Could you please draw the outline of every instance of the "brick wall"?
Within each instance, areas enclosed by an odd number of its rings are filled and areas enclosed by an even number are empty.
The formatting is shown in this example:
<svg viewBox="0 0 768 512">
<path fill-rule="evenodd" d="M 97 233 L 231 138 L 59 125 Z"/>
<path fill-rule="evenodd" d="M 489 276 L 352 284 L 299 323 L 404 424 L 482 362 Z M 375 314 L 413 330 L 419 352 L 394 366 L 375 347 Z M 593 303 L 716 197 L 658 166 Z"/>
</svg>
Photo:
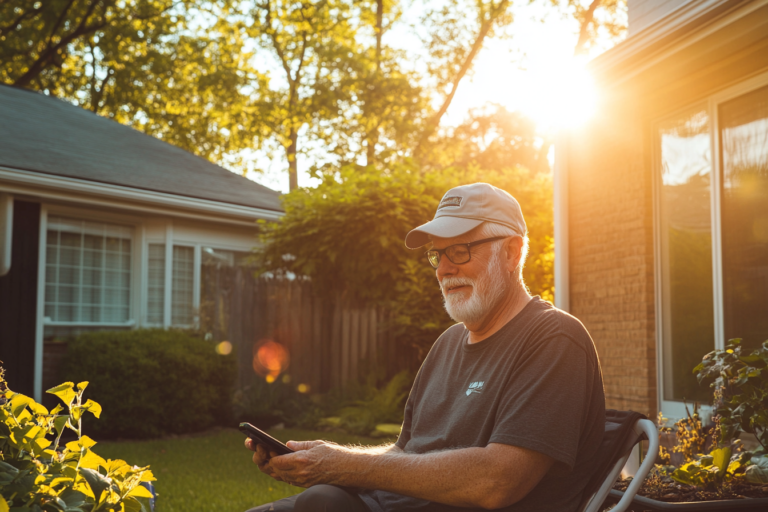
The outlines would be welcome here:
<svg viewBox="0 0 768 512">
<path fill-rule="evenodd" d="M 654 416 L 657 409 L 654 310 L 652 210 L 651 179 L 646 150 L 645 130 L 637 112 L 625 106 L 632 104 L 628 99 L 614 98 L 614 103 L 599 109 L 605 114 L 571 137 L 569 156 L 570 304 L 571 312 L 583 322 L 595 341 L 603 370 L 607 407 L 617 409 L 630 409 Z"/>
</svg>

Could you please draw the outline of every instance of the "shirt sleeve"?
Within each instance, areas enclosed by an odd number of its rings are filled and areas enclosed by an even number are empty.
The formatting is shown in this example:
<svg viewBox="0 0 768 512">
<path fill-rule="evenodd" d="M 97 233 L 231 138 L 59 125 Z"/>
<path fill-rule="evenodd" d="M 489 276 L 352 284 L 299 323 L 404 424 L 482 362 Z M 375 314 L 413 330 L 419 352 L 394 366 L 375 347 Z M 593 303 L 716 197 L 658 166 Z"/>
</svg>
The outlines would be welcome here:
<svg viewBox="0 0 768 512">
<path fill-rule="evenodd" d="M 414 403 L 416 399 L 418 385 L 420 378 L 421 372 L 419 372 L 415 379 L 405 406 L 404 415 L 404 420 L 401 429 L 401 431 L 396 442 L 396 446 L 402 450 L 404 450 L 406 445 L 411 437 L 411 428 Z"/>
<path fill-rule="evenodd" d="M 527 448 L 547 455 L 573 469 L 578 451 L 583 416 L 589 410 L 588 383 L 590 378 L 587 354 L 579 345 L 567 336 L 561 335 L 539 342 L 525 353 L 522 360 L 508 380 L 496 414 L 495 426 L 489 442 L 505 444 Z"/>
</svg>

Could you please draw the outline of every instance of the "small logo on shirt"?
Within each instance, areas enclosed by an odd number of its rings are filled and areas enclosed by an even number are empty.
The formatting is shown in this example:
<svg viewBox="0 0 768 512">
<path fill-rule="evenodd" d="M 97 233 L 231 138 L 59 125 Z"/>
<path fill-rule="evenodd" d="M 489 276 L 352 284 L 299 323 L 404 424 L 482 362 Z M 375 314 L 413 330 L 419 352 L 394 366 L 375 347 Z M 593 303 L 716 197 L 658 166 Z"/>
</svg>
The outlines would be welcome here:
<svg viewBox="0 0 768 512">
<path fill-rule="evenodd" d="M 450 197 L 444 197 L 438 207 L 438 210 L 445 208 L 457 208 L 461 206 L 462 200 L 464 198 L 458 196 L 454 196 Z"/>
<path fill-rule="evenodd" d="M 484 381 L 481 381 L 477 382 L 472 382 L 469 386 L 466 392 L 467 397 L 473 393 L 481 393 L 484 385 Z"/>
</svg>

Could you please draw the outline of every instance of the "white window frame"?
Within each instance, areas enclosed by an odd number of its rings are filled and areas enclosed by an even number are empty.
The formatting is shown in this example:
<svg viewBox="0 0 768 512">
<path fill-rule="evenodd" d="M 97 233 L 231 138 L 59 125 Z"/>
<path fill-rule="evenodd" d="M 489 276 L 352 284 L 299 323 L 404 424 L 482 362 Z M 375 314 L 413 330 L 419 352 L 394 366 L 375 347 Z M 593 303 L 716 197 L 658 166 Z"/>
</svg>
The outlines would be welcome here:
<svg viewBox="0 0 768 512">
<path fill-rule="evenodd" d="M 660 148 L 658 142 L 658 124 L 699 105 L 705 105 L 709 117 L 710 141 L 712 164 L 710 186 L 712 241 L 712 263 L 714 327 L 714 349 L 721 349 L 725 347 L 723 288 L 721 205 L 721 179 L 722 167 L 719 140 L 720 126 L 718 112 L 721 104 L 768 85 L 768 71 L 731 86 L 723 90 L 654 119 L 652 124 L 653 136 L 653 163 L 652 167 L 654 247 L 655 291 L 657 387 L 657 397 L 660 411 L 671 420 L 683 418 L 686 414 L 683 401 L 664 400 L 664 324 L 663 320 L 665 315 L 664 306 L 663 288 L 660 202 L 661 188 Z M 712 406 L 702 405 L 700 410 L 705 420 L 712 412 Z"/>
</svg>

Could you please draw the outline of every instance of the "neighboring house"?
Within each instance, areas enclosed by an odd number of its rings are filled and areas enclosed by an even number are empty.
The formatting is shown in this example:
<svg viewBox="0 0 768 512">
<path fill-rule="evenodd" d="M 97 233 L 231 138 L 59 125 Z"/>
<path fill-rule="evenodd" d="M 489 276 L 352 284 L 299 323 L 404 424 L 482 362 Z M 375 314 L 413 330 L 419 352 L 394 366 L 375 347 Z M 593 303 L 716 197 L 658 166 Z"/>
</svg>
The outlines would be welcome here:
<svg viewBox="0 0 768 512">
<path fill-rule="evenodd" d="M 208 264 L 234 264 L 256 245 L 256 220 L 273 220 L 283 214 L 278 193 L 162 141 L 50 96 L 0 85 L 0 276 L 0 336 L 0 354 L 12 389 L 41 398 L 45 341 L 91 330 L 145 327 L 194 327 L 200 299 L 201 266 Z"/>
<path fill-rule="evenodd" d="M 602 102 L 594 119 L 585 127 L 564 135 L 558 142 L 556 161 L 556 294 L 558 304 L 582 320 L 593 336 L 601 359 L 608 407 L 679 417 L 684 415 L 684 400 L 711 402 L 711 389 L 699 386 L 691 370 L 706 353 L 738 336 L 753 348 L 768 338 L 768 1 L 696 1 L 629 0 L 629 34 L 626 40 L 591 63 Z"/>
</svg>

